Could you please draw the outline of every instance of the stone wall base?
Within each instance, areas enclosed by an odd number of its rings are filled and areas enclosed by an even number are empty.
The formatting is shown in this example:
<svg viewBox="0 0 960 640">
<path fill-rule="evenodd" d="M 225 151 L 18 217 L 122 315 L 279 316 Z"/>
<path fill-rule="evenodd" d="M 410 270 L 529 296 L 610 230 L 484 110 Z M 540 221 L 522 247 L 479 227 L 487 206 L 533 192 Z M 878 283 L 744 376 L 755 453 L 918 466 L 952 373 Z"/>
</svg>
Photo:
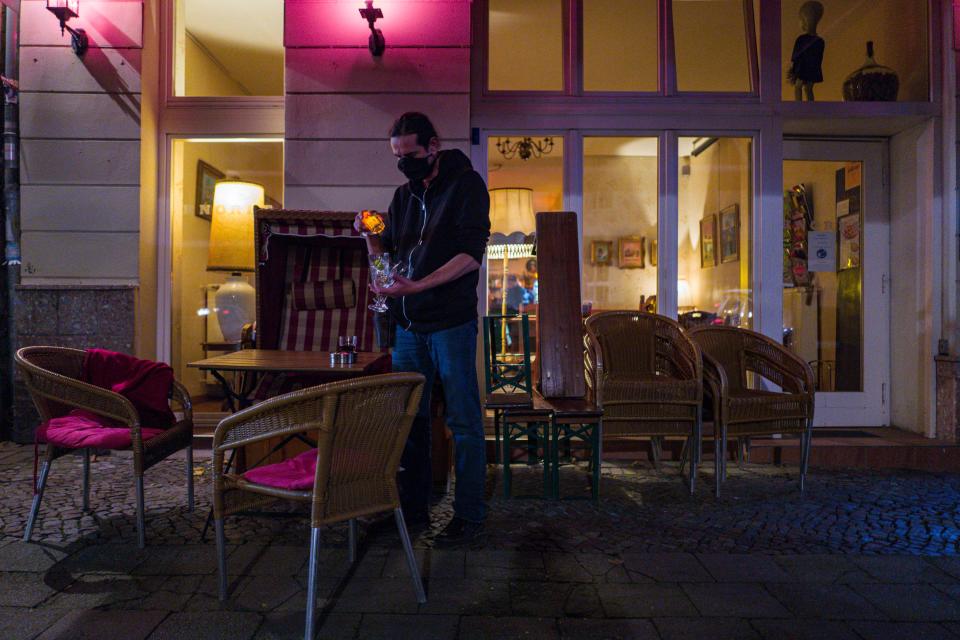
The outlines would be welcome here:
<svg viewBox="0 0 960 640">
<path fill-rule="evenodd" d="M 52 345 L 83 349 L 96 347 L 133 354 L 135 334 L 135 307 L 136 287 L 129 286 L 22 285 L 17 287 L 15 299 L 15 319 L 17 335 L 17 347 L 40 345 Z M 10 437 L 14 442 L 31 443 L 39 418 L 21 378 L 17 374 L 14 387 L 13 423 Z"/>
</svg>

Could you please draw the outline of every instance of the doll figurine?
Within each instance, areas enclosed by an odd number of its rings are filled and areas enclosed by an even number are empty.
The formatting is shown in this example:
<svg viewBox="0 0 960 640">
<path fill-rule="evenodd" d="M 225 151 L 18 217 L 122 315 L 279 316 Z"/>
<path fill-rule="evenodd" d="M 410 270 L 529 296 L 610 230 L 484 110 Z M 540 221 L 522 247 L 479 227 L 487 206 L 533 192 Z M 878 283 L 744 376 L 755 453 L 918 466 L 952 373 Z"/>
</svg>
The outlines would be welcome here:
<svg viewBox="0 0 960 640">
<path fill-rule="evenodd" d="M 805 97 L 807 101 L 814 101 L 813 85 L 823 81 L 822 64 L 825 46 L 825 41 L 816 33 L 817 25 L 823 16 L 824 8 L 821 2 L 811 0 L 802 5 L 799 12 L 802 34 L 796 39 L 791 59 L 792 63 L 787 77 L 789 82 L 794 85 L 796 101 L 802 101 Z"/>
</svg>

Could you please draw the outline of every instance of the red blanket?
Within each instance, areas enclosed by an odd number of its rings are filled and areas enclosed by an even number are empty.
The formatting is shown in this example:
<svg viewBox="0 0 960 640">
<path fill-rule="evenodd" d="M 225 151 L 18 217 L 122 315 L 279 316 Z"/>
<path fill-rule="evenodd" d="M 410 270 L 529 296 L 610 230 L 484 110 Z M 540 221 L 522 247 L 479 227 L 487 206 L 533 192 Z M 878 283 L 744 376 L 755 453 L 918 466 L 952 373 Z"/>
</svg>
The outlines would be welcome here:
<svg viewBox="0 0 960 640">
<path fill-rule="evenodd" d="M 83 381 L 115 392 L 129 399 L 139 413 L 142 426 L 165 429 L 174 425 L 175 418 L 168 401 L 174 377 L 172 368 L 165 363 L 142 360 L 125 354 L 99 349 L 88 349 L 83 364 Z"/>
</svg>

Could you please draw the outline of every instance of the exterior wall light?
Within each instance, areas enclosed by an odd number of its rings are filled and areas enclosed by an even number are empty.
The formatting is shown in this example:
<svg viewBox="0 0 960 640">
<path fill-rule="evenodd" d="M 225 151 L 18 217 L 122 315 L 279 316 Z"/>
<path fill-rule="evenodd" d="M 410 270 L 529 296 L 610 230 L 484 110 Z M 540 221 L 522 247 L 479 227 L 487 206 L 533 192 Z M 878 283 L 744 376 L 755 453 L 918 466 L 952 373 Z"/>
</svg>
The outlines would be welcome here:
<svg viewBox="0 0 960 640">
<path fill-rule="evenodd" d="M 71 28 L 67 23 L 69 19 L 79 17 L 79 8 L 80 0 L 46 0 L 46 8 L 59 19 L 62 35 L 68 30 L 71 35 L 71 45 L 76 55 L 81 56 L 85 53 L 88 48 L 88 38 L 84 30 Z"/>
<path fill-rule="evenodd" d="M 381 9 L 373 7 L 373 0 L 365 0 L 365 8 L 359 9 L 361 17 L 367 21 L 371 33 L 369 37 L 368 44 L 371 54 L 376 57 L 382 56 L 385 50 L 385 40 L 381 30 L 374 27 L 378 18 L 383 18 L 383 14 Z"/>
</svg>

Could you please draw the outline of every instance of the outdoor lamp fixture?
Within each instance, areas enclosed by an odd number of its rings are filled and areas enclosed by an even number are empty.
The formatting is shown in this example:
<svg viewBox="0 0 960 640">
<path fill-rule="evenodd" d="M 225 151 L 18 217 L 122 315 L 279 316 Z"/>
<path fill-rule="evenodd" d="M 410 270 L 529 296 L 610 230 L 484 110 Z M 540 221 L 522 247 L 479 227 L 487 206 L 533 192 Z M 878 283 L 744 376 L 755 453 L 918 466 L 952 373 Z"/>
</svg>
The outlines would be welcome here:
<svg viewBox="0 0 960 640">
<path fill-rule="evenodd" d="M 368 44 L 371 54 L 376 57 L 382 56 L 385 50 L 385 40 L 381 30 L 374 27 L 375 23 L 379 18 L 383 18 L 383 14 L 381 9 L 373 7 L 373 0 L 365 0 L 365 8 L 359 9 L 361 17 L 367 21 L 371 33 L 369 37 Z"/>
<path fill-rule="evenodd" d="M 207 270 L 231 271 L 225 283 L 220 285 L 215 296 L 216 315 L 225 341 L 239 342 L 243 326 L 254 319 L 256 307 L 255 290 L 242 276 L 242 272 L 253 272 L 255 267 L 254 206 L 264 206 L 264 188 L 260 185 L 235 179 L 229 179 L 216 183 L 214 193 Z"/>
<path fill-rule="evenodd" d="M 82 56 L 88 48 L 88 38 L 84 30 L 71 28 L 67 23 L 69 19 L 79 17 L 79 0 L 46 0 L 46 6 L 47 10 L 53 13 L 59 20 L 62 35 L 68 31 L 71 35 L 71 45 L 73 50 L 77 56 Z"/>
<path fill-rule="evenodd" d="M 545 137 L 541 140 L 535 140 L 530 137 L 525 137 L 515 142 L 511 142 L 510 138 L 497 139 L 496 147 L 503 157 L 507 159 L 511 159 L 517 156 L 522 160 L 527 160 L 532 157 L 540 158 L 543 155 L 549 154 L 552 151 L 554 144 L 552 137 Z"/>
</svg>

